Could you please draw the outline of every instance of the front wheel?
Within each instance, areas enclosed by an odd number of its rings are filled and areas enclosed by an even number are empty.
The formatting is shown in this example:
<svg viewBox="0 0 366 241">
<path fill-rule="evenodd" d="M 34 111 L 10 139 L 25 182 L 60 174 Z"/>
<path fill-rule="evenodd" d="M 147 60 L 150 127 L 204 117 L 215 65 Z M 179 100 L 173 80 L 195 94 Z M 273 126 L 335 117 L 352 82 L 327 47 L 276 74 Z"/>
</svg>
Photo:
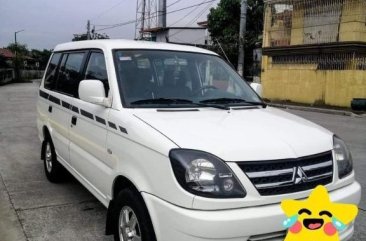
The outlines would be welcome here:
<svg viewBox="0 0 366 241">
<path fill-rule="evenodd" d="M 142 198 L 138 192 L 127 189 L 120 192 L 116 200 L 115 205 L 115 228 L 114 237 L 115 241 L 156 241 L 155 235 L 149 214 L 147 209 L 144 203 Z"/>
</svg>

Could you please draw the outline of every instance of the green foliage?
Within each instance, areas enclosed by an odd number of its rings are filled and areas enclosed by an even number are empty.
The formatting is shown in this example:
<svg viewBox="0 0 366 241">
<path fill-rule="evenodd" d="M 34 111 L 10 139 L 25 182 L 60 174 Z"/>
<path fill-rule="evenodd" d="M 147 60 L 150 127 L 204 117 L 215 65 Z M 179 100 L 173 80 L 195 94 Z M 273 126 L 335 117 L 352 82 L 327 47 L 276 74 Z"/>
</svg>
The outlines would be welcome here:
<svg viewBox="0 0 366 241">
<path fill-rule="evenodd" d="M 32 49 L 30 52 L 29 56 L 35 60 L 35 61 L 39 62 L 39 69 L 45 69 L 52 52 L 51 50 L 44 49 L 41 51 L 36 49 Z"/>
<path fill-rule="evenodd" d="M 27 56 L 29 52 L 27 48 L 27 45 L 23 44 L 18 44 L 13 43 L 9 44 L 6 48 L 13 52 L 13 53 L 17 53 L 17 55 L 22 56 Z"/>
<path fill-rule="evenodd" d="M 218 45 L 217 41 L 219 42 L 226 53 L 230 61 L 233 65 L 237 66 L 238 56 L 240 20 L 240 12 L 241 0 L 221 0 L 217 7 L 210 10 L 208 17 L 208 28 L 214 43 L 213 49 L 217 52 L 222 53 Z M 247 76 L 252 74 L 251 69 L 253 62 L 252 57 L 254 48 L 262 43 L 261 42 L 263 27 L 263 14 L 264 4 L 263 0 L 248 0 L 247 19 L 245 42 L 245 75 Z"/>
<path fill-rule="evenodd" d="M 238 31 L 239 33 L 240 17 L 240 0 L 221 0 L 217 7 L 211 9 L 208 17 L 208 29 L 212 37 L 225 44 L 230 43 L 232 44 L 237 42 L 239 36 Z"/>
<path fill-rule="evenodd" d="M 23 61 L 28 59 L 31 58 L 31 61 L 35 63 L 36 62 L 40 63 L 39 64 L 39 69 L 45 69 L 49 59 L 52 52 L 53 51 L 45 49 L 41 50 L 33 49 L 29 51 L 26 44 L 19 44 L 19 42 L 16 46 L 14 42 L 5 47 L 14 53 L 18 53 L 15 59 L 13 59 L 13 66 L 17 65 L 18 67 L 23 68 Z"/>
</svg>

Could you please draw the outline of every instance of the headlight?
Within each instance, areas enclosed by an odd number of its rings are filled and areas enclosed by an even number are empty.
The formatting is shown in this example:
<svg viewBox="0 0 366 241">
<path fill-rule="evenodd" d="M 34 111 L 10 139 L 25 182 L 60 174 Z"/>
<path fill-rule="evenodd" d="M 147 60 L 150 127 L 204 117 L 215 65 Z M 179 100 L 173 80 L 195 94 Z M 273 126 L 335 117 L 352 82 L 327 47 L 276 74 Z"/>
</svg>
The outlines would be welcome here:
<svg viewBox="0 0 366 241">
<path fill-rule="evenodd" d="M 333 145 L 335 156 L 335 160 L 337 161 L 338 167 L 338 174 L 340 179 L 344 178 L 345 177 L 351 173 L 353 169 L 352 157 L 350 152 L 343 140 L 336 136 L 334 136 L 333 141 L 334 141 Z"/>
<path fill-rule="evenodd" d="M 222 160 L 215 156 L 206 152 L 184 149 L 172 149 L 169 155 L 175 176 L 180 185 L 187 191 L 196 195 L 211 198 L 241 198 L 245 197 L 246 193 L 244 189 L 240 184 L 234 174 L 226 164 Z"/>
</svg>

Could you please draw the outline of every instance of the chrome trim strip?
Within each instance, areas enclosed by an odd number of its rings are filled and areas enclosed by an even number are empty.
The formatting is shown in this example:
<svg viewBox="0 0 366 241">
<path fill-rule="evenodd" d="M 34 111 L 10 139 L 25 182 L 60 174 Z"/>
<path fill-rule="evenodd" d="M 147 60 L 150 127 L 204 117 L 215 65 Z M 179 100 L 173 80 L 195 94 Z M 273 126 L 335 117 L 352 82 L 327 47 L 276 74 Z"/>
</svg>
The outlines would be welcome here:
<svg viewBox="0 0 366 241">
<path fill-rule="evenodd" d="M 326 173 L 314 176 L 307 177 L 307 180 L 312 180 L 310 181 L 314 180 L 328 177 L 333 176 L 333 172 L 328 172 Z"/>
<path fill-rule="evenodd" d="M 290 181 L 278 182 L 274 183 L 258 184 L 254 185 L 257 187 L 255 188 L 262 189 L 273 188 L 277 188 L 283 186 L 293 185 L 294 184 L 293 180 L 288 180 Z"/>
<path fill-rule="evenodd" d="M 248 172 L 246 173 L 249 178 L 253 178 L 264 177 L 274 176 L 286 174 L 290 174 L 292 175 L 295 170 L 295 168 L 287 168 L 289 169 L 275 170 L 271 171 L 253 172 Z"/>
<path fill-rule="evenodd" d="M 305 166 L 302 166 L 302 169 L 305 171 L 310 171 L 315 169 L 319 169 L 325 167 L 331 166 L 333 165 L 333 161 L 331 160 L 329 161 L 317 164 Z"/>
</svg>

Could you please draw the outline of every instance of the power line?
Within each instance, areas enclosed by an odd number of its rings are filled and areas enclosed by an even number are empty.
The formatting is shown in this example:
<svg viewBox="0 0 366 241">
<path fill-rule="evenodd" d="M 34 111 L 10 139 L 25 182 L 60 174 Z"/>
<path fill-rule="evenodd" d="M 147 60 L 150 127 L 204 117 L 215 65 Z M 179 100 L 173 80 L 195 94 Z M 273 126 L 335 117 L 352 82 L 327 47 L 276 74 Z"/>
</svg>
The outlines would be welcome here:
<svg viewBox="0 0 366 241">
<path fill-rule="evenodd" d="M 112 26 L 99 29 L 98 29 L 94 31 L 98 31 L 120 27 L 131 24 L 135 23 L 139 20 L 132 20 L 125 22 L 112 25 Z M 201 3 L 178 9 L 168 12 L 165 14 L 169 14 L 181 11 L 195 7 L 200 6 L 204 4 L 210 3 L 218 0 L 210 0 Z M 150 19 L 154 17 L 149 17 L 151 18 L 147 18 L 145 19 Z"/>
<path fill-rule="evenodd" d="M 185 15 L 181 18 L 179 19 L 175 22 L 168 26 L 170 27 L 176 24 L 181 21 L 194 12 L 200 7 L 198 5 L 197 7 L 190 11 Z M 204 0 L 201 2 L 205 2 L 205 0 Z"/>
<path fill-rule="evenodd" d="M 215 2 L 212 2 L 212 3 L 202 10 L 194 19 L 190 21 L 187 25 L 188 26 L 192 24 L 198 20 L 213 4 Z"/>
<path fill-rule="evenodd" d="M 178 0 L 168 5 L 167 8 L 172 6 L 180 2 L 182 0 Z"/>
<path fill-rule="evenodd" d="M 211 2 L 211 4 L 206 7 L 193 18 L 189 23 L 184 26 L 187 27 L 199 19 L 213 4 L 215 2 Z M 183 29 L 180 30 L 173 34 L 169 36 L 169 38 L 174 36 L 182 32 L 183 31 L 185 30 Z"/>
<path fill-rule="evenodd" d="M 120 0 L 120 2 L 105 10 L 100 13 L 100 14 L 93 18 L 90 19 L 93 20 L 94 20 L 99 18 L 108 12 L 112 10 L 120 5 L 124 2 L 124 0 Z"/>
</svg>

